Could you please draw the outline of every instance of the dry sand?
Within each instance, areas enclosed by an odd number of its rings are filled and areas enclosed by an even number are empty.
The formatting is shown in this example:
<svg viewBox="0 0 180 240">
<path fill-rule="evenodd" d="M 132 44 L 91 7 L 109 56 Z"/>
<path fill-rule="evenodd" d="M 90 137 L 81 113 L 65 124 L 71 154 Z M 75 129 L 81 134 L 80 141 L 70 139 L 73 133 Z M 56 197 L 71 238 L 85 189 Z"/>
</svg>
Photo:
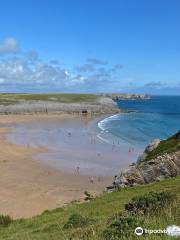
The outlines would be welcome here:
<svg viewBox="0 0 180 240">
<path fill-rule="evenodd" d="M 52 115 L 0 115 L 0 145 L 1 149 L 0 160 L 0 167 L 1 171 L 0 178 L 0 214 L 8 214 L 14 218 L 24 218 L 33 216 L 41 213 L 45 210 L 60 207 L 74 200 L 78 200 L 83 201 L 84 197 L 84 191 L 88 191 L 95 195 L 102 193 L 106 186 L 108 186 L 112 181 L 112 177 L 103 177 L 103 181 L 98 181 L 98 179 L 94 177 L 94 183 L 90 183 L 89 177 L 66 173 L 58 170 L 53 169 L 43 164 L 39 161 L 34 160 L 32 156 L 33 154 L 48 151 L 44 148 L 36 148 L 20 146 L 7 142 L 6 135 L 9 130 L 9 125 L 27 121 L 37 120 L 45 118 L 52 118 L 56 116 Z M 58 115 L 57 117 L 63 119 L 75 116 L 70 115 Z"/>
</svg>

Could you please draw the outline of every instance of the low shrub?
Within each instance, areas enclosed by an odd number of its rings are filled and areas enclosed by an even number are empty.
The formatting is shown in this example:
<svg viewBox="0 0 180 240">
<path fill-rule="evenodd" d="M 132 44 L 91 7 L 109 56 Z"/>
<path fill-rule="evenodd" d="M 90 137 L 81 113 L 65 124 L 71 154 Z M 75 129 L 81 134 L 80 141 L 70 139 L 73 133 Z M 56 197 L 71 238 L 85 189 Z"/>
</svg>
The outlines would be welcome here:
<svg viewBox="0 0 180 240">
<path fill-rule="evenodd" d="M 0 215 L 0 226 L 6 226 L 10 224 L 10 222 L 11 224 L 13 220 L 12 219 L 9 215 Z"/>
<path fill-rule="evenodd" d="M 176 195 L 173 193 L 165 191 L 161 192 L 150 192 L 141 196 L 136 197 L 132 198 L 131 202 L 130 202 L 125 205 L 125 209 L 130 212 L 134 214 L 145 214 L 152 211 L 158 211 L 163 208 L 172 203 L 176 200 Z"/>
<path fill-rule="evenodd" d="M 67 222 L 66 223 L 63 228 L 65 229 L 72 228 L 76 228 L 85 226 L 90 224 L 94 222 L 94 220 L 86 217 L 84 217 L 79 214 L 72 214 L 69 218 Z"/>
<path fill-rule="evenodd" d="M 125 213 L 119 213 L 110 218 L 107 224 L 107 230 L 106 228 L 103 232 L 103 237 L 108 240 L 113 239 L 111 240 L 121 239 L 121 237 L 126 236 L 128 236 L 135 233 L 134 232 L 135 228 L 143 224 L 135 216 L 129 215 Z"/>
</svg>

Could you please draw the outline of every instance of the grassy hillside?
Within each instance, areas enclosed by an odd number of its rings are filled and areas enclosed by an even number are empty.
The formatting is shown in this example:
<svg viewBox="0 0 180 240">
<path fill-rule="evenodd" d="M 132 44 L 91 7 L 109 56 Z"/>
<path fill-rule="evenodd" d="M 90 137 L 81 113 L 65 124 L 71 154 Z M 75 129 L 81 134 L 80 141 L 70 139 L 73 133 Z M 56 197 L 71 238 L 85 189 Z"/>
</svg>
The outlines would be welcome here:
<svg viewBox="0 0 180 240">
<path fill-rule="evenodd" d="M 84 204 L 73 203 L 68 206 L 69 207 L 56 209 L 52 211 L 45 211 L 42 215 L 34 217 L 30 219 L 14 221 L 7 226 L 0 225 L 0 239 L 27 240 L 49 240 L 74 239 L 78 240 L 82 239 L 85 240 L 116 239 L 138 239 L 134 233 L 134 226 L 138 224 L 148 229 L 163 229 L 172 224 L 179 225 L 180 207 L 180 177 L 177 178 L 166 180 L 149 185 L 123 189 L 119 191 L 111 193 L 105 193 L 101 196 Z M 177 200 L 172 204 L 168 205 L 164 208 L 165 204 L 144 215 L 142 214 L 137 214 L 133 216 L 129 213 L 127 218 L 125 217 L 121 223 L 114 215 L 122 212 L 124 217 L 126 216 L 125 209 L 125 204 L 131 201 L 132 197 L 141 196 L 152 191 L 158 192 L 166 190 L 177 194 Z M 154 235 L 149 235 L 141 236 L 141 239 L 173 239 L 165 234 Z M 122 226 L 124 232 L 122 236 L 117 238 L 112 236 L 107 238 L 108 233 L 111 235 L 116 227 Z M 110 226 L 110 222 L 114 222 Z"/>
<path fill-rule="evenodd" d="M 154 158 L 160 155 L 164 155 L 162 154 L 167 153 L 177 152 L 175 151 L 180 150 L 180 130 L 179 132 L 169 138 L 165 140 L 161 141 L 157 148 L 156 147 L 153 151 L 149 152 L 147 158 L 146 156 L 146 160 L 149 160 Z"/>
<path fill-rule="evenodd" d="M 99 97 L 98 95 L 92 94 L 57 94 L 53 93 L 51 94 L 0 94 L 0 105 L 6 105 L 15 104 L 21 101 L 52 101 L 66 103 L 77 103 L 86 102 L 84 103 L 92 102 L 96 101 Z"/>
</svg>

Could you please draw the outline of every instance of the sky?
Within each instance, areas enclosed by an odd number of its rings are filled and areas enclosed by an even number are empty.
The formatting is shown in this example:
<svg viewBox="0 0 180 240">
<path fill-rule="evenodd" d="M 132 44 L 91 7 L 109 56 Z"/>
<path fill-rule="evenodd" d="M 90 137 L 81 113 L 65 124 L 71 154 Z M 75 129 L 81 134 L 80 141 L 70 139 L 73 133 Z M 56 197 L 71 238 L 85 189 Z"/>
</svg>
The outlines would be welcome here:
<svg viewBox="0 0 180 240">
<path fill-rule="evenodd" d="M 167 94 L 180 95 L 180 0 L 37 0 L 1 0 L 0 29 L 0 92 L 117 92 L 134 93 Z"/>
</svg>

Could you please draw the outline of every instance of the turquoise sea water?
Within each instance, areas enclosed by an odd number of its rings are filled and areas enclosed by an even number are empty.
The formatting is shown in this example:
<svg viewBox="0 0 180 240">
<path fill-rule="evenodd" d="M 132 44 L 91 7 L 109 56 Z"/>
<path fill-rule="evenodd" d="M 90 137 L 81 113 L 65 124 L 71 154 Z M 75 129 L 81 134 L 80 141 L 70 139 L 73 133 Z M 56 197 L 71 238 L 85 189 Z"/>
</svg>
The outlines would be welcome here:
<svg viewBox="0 0 180 240">
<path fill-rule="evenodd" d="M 123 100 L 117 102 L 118 106 L 123 109 L 127 109 L 131 111 L 130 113 L 118 114 L 114 116 L 105 119 L 101 121 L 98 125 L 101 130 L 99 137 L 105 141 L 116 144 L 120 141 L 128 143 L 135 146 L 144 147 L 151 141 L 156 138 L 164 139 L 173 134 L 180 129 L 180 96 L 154 96 L 148 100 Z"/>
</svg>

